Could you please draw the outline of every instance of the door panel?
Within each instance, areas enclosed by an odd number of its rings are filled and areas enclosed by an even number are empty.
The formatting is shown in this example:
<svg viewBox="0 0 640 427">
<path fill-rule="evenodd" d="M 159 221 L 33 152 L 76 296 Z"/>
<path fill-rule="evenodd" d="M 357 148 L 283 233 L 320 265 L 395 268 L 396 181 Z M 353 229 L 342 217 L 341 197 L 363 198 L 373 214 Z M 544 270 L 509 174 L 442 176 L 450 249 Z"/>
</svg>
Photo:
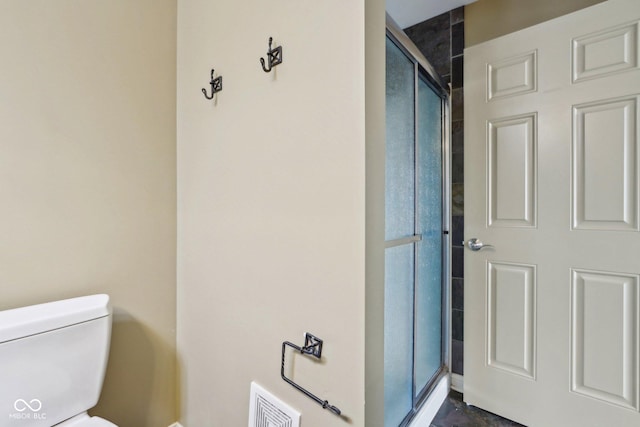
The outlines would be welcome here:
<svg viewBox="0 0 640 427">
<path fill-rule="evenodd" d="M 638 23 L 640 19 L 640 3 L 636 0 L 612 0 L 465 50 L 465 239 L 478 238 L 490 247 L 465 253 L 465 401 L 532 427 L 640 426 L 640 288 L 639 156 L 638 143 L 640 72 L 638 68 Z"/>
<path fill-rule="evenodd" d="M 638 230 L 638 212 L 636 200 L 638 192 L 637 177 L 637 143 L 636 132 L 638 95 L 610 100 L 599 101 L 573 106 L 573 117 L 572 194 L 573 220 L 572 225 L 574 229 L 624 230 Z"/>
<path fill-rule="evenodd" d="M 528 53 L 521 54 L 494 62 L 487 65 L 487 100 L 492 101 L 504 97 L 519 95 L 535 91 L 537 87 L 537 59 L 537 52 L 534 50 Z"/>
<path fill-rule="evenodd" d="M 638 275 L 625 275 L 603 272 L 579 270 L 575 269 L 572 273 L 572 391 L 604 401 L 632 409 L 638 410 L 638 338 L 636 332 L 638 317 Z M 614 314 L 602 317 L 602 305 L 609 307 Z M 599 352 L 599 348 L 607 348 L 608 352 Z"/>
<path fill-rule="evenodd" d="M 488 190 L 489 226 L 503 226 L 536 227 L 536 155 L 537 151 L 536 130 L 537 114 L 532 113 L 520 116 L 488 121 Z"/>
<path fill-rule="evenodd" d="M 536 266 L 532 265 L 494 263 L 488 262 L 488 293 L 487 297 L 488 333 L 487 361 L 489 366 L 533 379 L 535 378 L 535 311 L 536 307 L 535 292 L 536 283 L 535 278 Z"/>
<path fill-rule="evenodd" d="M 583 80 L 601 77 L 618 72 L 623 72 L 638 67 L 638 22 L 617 26 L 578 37 L 573 40 L 573 74 L 573 83 Z"/>
</svg>

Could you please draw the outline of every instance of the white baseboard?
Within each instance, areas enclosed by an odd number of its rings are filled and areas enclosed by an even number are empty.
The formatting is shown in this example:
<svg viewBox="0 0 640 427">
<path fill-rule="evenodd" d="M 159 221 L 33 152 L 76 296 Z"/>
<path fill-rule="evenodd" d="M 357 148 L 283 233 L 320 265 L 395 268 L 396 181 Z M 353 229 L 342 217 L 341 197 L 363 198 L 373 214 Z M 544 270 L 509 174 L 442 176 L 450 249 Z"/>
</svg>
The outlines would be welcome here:
<svg viewBox="0 0 640 427">
<path fill-rule="evenodd" d="M 447 397 L 449 392 L 449 376 L 443 376 L 438 383 L 431 393 L 431 394 L 420 410 L 410 423 L 408 427 L 429 427 L 442 404 Z"/>
<path fill-rule="evenodd" d="M 463 388 L 464 382 L 463 376 L 458 374 L 452 373 L 451 376 L 451 389 L 452 389 L 460 393 L 463 393 L 464 387 Z"/>
<path fill-rule="evenodd" d="M 168 427 L 183 427 L 180 423 L 176 422 L 172 424 Z"/>
</svg>

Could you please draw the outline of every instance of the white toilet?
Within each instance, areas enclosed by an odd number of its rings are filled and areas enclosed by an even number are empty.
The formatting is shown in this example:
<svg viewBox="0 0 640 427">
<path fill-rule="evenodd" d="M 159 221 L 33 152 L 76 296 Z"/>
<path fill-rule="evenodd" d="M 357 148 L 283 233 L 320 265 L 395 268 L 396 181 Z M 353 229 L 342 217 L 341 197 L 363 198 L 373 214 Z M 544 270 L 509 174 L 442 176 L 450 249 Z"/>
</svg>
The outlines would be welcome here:
<svg viewBox="0 0 640 427">
<path fill-rule="evenodd" d="M 110 341 L 112 314 L 108 295 L 93 295 L 3 311 L 0 311 L 0 427 L 117 427 L 113 423 L 98 417 L 90 417 L 86 412 L 98 403 L 106 369 Z"/>
</svg>

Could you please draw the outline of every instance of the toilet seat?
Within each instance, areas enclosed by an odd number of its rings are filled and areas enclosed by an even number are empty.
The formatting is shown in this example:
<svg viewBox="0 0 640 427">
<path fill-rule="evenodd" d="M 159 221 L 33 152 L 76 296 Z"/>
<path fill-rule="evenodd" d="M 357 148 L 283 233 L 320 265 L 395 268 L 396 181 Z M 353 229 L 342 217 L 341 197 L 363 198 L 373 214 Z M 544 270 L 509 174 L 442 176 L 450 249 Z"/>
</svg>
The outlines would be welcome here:
<svg viewBox="0 0 640 427">
<path fill-rule="evenodd" d="M 90 418 L 80 422 L 79 424 L 74 424 L 73 427 L 117 427 L 116 425 L 104 419 L 97 417 L 92 417 Z"/>
<path fill-rule="evenodd" d="M 84 413 L 65 421 L 52 427 L 119 427 L 114 424 L 102 418 L 98 417 L 90 417 L 85 413 Z"/>
</svg>

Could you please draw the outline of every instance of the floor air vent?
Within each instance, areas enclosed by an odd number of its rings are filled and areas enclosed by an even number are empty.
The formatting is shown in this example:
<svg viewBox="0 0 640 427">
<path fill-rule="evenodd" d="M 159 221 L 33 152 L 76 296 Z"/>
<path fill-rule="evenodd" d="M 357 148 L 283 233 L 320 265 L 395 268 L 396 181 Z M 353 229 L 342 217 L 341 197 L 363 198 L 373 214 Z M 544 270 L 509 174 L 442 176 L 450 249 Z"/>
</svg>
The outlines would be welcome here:
<svg viewBox="0 0 640 427">
<path fill-rule="evenodd" d="M 251 386 L 250 400 L 249 419 L 248 427 L 300 427 L 300 413 L 296 411 L 256 383 L 252 381 Z"/>
</svg>

